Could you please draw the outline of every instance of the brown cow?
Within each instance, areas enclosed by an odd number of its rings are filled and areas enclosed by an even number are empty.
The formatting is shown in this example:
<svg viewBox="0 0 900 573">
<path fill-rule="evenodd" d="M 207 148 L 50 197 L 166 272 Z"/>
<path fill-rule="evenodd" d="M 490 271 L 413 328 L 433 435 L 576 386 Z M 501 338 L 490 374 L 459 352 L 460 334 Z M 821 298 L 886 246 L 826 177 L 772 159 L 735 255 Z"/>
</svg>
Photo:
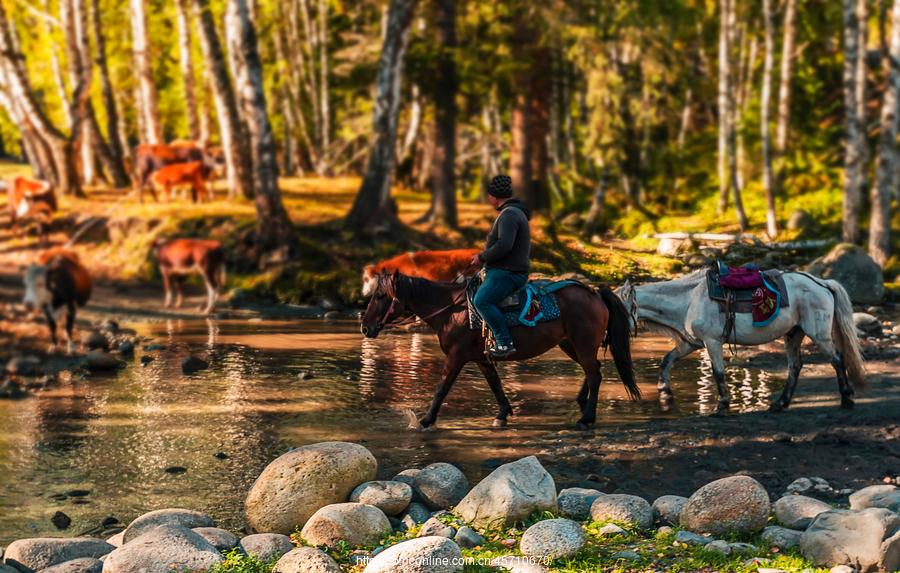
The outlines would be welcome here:
<svg viewBox="0 0 900 573">
<path fill-rule="evenodd" d="M 478 249 L 446 250 L 410 252 L 364 267 L 363 272 L 363 282 L 362 295 L 367 296 L 373 293 L 380 274 L 384 272 L 391 274 L 397 271 L 407 276 L 417 277 L 440 282 L 451 282 L 464 280 L 467 273 L 474 274 L 478 269 L 472 265 L 472 258 L 481 251 Z"/>
<path fill-rule="evenodd" d="M 7 181 L 0 182 L 6 189 L 8 198 L 7 205 L 12 229 L 15 234 L 20 234 L 19 222 L 30 219 L 37 223 L 39 236 L 42 244 L 47 242 L 49 231 L 49 226 L 58 207 L 56 196 L 49 182 L 16 175 Z"/>
<path fill-rule="evenodd" d="M 80 262 L 76 253 L 59 248 L 44 251 L 27 269 L 24 278 L 25 287 L 24 304 L 27 310 L 32 311 L 42 310 L 48 322 L 51 338 L 50 352 L 56 351 L 58 342 L 56 330 L 57 322 L 57 312 L 64 306 L 67 311 L 65 330 L 68 354 L 73 352 L 73 330 L 77 307 L 84 306 L 90 297 L 92 290 L 92 280 L 88 271 Z"/>
<path fill-rule="evenodd" d="M 206 179 L 209 171 L 203 162 L 190 162 L 186 163 L 178 163 L 162 167 L 151 176 L 151 184 L 162 189 L 163 197 L 169 198 L 172 194 L 174 189 L 181 187 L 189 187 L 191 190 L 192 202 L 197 203 L 205 198 L 210 201 L 214 199 L 213 192 Z"/>
<path fill-rule="evenodd" d="M 134 151 L 134 183 L 139 194 L 139 199 L 143 203 L 143 192 L 148 186 L 151 175 L 162 167 L 178 163 L 201 162 L 207 167 L 208 171 L 206 177 L 216 168 L 216 160 L 206 152 L 200 144 L 190 142 L 178 141 L 176 145 L 166 144 L 146 144 L 138 145 Z M 149 189 L 154 200 L 158 200 L 156 193 L 151 184 Z"/>
<path fill-rule="evenodd" d="M 213 311 L 218 295 L 218 289 L 225 283 L 225 260 L 223 247 L 220 241 L 182 238 L 168 240 L 159 239 L 153 243 L 165 289 L 165 307 L 172 306 L 172 282 L 177 292 L 175 307 L 181 307 L 183 300 L 183 283 L 186 276 L 194 272 L 199 272 L 203 279 L 207 290 L 207 304 L 203 310 L 206 315 Z"/>
</svg>

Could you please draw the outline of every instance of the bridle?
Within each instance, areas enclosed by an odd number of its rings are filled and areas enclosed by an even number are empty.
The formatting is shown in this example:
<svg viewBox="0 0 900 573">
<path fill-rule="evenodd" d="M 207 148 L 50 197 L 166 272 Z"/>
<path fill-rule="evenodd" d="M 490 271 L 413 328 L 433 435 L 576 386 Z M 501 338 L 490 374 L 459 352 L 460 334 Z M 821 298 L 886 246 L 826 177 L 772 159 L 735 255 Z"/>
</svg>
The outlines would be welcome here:
<svg viewBox="0 0 900 573">
<path fill-rule="evenodd" d="M 403 309 L 403 303 L 396 295 L 395 285 L 391 285 L 393 293 L 392 299 L 390 304 L 377 325 L 379 330 L 382 330 L 384 327 L 392 322 L 389 317 L 396 311 Z M 446 311 L 462 304 L 465 299 L 465 287 L 461 291 L 461 296 L 457 295 L 450 303 L 432 312 L 425 316 L 419 317 L 424 323 Z"/>
</svg>

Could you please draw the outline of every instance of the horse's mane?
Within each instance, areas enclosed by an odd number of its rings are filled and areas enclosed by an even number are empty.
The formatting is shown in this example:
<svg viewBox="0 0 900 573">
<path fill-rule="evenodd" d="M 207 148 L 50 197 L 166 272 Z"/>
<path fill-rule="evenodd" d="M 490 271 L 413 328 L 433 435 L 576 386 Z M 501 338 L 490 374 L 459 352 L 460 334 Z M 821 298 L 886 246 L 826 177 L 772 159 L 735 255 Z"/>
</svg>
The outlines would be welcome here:
<svg viewBox="0 0 900 573">
<path fill-rule="evenodd" d="M 395 282 L 398 291 L 402 290 L 404 295 L 407 295 L 412 298 L 423 300 L 434 300 L 436 290 L 446 294 L 459 291 L 466 288 L 466 283 L 432 281 L 422 278 L 399 274 Z"/>
</svg>

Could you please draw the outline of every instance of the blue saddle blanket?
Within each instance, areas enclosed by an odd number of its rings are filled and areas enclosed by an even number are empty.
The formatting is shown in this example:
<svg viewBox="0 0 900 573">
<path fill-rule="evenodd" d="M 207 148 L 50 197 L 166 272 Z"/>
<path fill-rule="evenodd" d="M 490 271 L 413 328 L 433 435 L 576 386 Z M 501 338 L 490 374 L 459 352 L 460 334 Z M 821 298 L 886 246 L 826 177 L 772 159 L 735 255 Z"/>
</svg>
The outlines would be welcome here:
<svg viewBox="0 0 900 573">
<path fill-rule="evenodd" d="M 503 301 L 499 306 L 506 318 L 508 326 L 513 327 L 520 326 L 533 327 L 540 323 L 552 321 L 558 319 L 561 313 L 554 293 L 562 288 L 575 285 L 584 286 L 581 282 L 573 280 L 552 281 L 548 280 L 538 280 L 530 282 L 524 287 Z M 471 330 L 481 330 L 483 326 L 483 319 L 473 303 L 474 295 L 482 282 L 478 279 L 472 279 L 467 290 L 467 296 L 469 323 Z"/>
</svg>

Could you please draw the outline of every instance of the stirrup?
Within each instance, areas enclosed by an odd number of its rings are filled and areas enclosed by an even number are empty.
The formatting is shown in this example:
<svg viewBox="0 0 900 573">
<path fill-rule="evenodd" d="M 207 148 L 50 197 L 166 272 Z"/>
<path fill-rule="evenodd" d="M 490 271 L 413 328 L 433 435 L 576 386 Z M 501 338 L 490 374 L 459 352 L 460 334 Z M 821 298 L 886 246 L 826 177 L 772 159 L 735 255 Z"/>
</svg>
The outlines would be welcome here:
<svg viewBox="0 0 900 573">
<path fill-rule="evenodd" d="M 511 343 L 508 345 L 496 345 L 491 348 L 487 351 L 490 356 L 494 358 L 504 358 L 510 356 L 516 352 L 515 346 Z"/>
</svg>

